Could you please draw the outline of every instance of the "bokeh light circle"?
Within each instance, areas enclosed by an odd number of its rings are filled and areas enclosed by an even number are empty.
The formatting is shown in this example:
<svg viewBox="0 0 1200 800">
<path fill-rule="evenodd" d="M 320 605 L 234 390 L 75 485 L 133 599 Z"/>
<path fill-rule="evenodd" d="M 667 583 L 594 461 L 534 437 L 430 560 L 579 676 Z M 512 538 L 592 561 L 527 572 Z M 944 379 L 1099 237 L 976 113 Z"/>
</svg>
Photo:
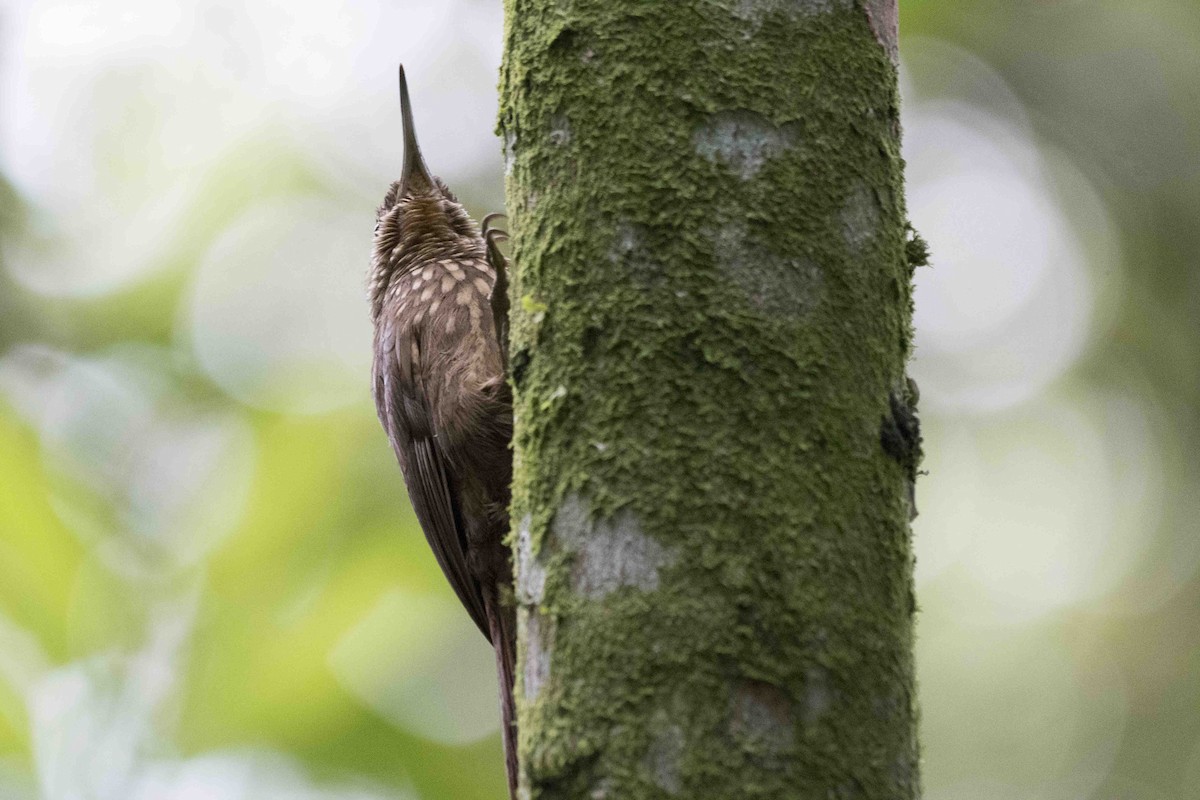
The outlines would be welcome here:
<svg viewBox="0 0 1200 800">
<path fill-rule="evenodd" d="M 160 349 L 145 347 L 117 348 L 100 357 L 80 359 L 41 345 L 18 346 L 0 358 L 0 393 L 38 429 L 52 490 L 51 504 L 73 532 L 92 547 L 109 569 L 132 580 L 163 581 L 176 570 L 194 566 L 232 530 L 244 509 L 253 480 L 255 447 L 252 429 L 236 410 L 193 401 L 179 394 L 158 366 L 165 360 Z"/>
<path fill-rule="evenodd" d="M 398 726 L 430 740 L 453 745 L 468 744 L 498 731 L 498 689 L 494 654 L 456 601 L 397 588 L 383 595 L 372 610 L 345 634 L 330 656 L 330 665 L 341 684 L 361 701 Z"/>
<path fill-rule="evenodd" d="M 319 413 L 369 399 L 371 336 L 365 282 L 371 239 L 373 210 L 319 198 L 285 199 L 253 208 L 221 235 L 197 269 L 191 294 L 187 324 L 188 334 L 202 369 L 230 395 L 253 407 L 292 413 Z"/>
<path fill-rule="evenodd" d="M 940 418 L 930 428 L 931 456 L 917 493 L 921 515 L 914 523 L 918 583 L 924 586 L 951 574 L 960 580 L 952 612 L 964 620 L 1023 623 L 1065 607 L 1093 601 L 1113 590 L 1134 573 L 1153 546 L 1164 485 L 1158 435 L 1139 405 L 1124 395 L 1079 391 L 1040 399 L 995 420 Z"/>
<path fill-rule="evenodd" d="M 915 278 L 915 356 L 912 369 L 928 409 L 983 413 L 1010 407 L 1033 397 L 1063 375 L 1081 356 L 1093 326 L 1095 251 L 1084 246 L 1050 179 L 1052 174 L 1015 97 L 996 73 L 965 51 L 925 39 L 909 50 L 918 68 L 909 70 L 904 84 L 917 96 L 906 101 L 904 153 L 907 162 L 909 216 L 931 247 L 932 267 L 918 269 Z M 969 76 L 950 98 L 922 101 L 917 90 L 924 77 L 934 72 Z M 1054 170 L 1071 170 L 1073 191 L 1085 193 L 1088 209 L 1103 209 L 1088 185 L 1067 163 L 1055 163 Z M 1101 212 L 1089 221 L 1089 237 L 1112 242 L 1108 217 Z"/>
<path fill-rule="evenodd" d="M 996 800 L 1008 797 L 1052 797 L 1058 800 L 1091 796 L 1113 764 L 1129 717 L 1127 690 L 1116 662 L 1100 651 L 1082 660 L 1052 627 L 1013 628 L 1002 631 L 950 624 L 943 620 L 921 620 L 917 642 L 918 680 L 923 687 L 937 687 L 922 694 L 923 776 L 929 798 L 963 797 Z M 1070 787 L 1070 793 L 1049 791 L 1055 787 Z"/>
</svg>

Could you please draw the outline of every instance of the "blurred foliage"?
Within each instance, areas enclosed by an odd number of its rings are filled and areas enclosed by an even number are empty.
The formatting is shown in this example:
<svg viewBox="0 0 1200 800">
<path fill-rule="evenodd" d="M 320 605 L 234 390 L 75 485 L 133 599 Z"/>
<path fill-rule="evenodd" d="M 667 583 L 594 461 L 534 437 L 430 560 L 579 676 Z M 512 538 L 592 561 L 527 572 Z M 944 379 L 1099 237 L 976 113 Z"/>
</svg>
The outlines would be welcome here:
<svg viewBox="0 0 1200 800">
<path fill-rule="evenodd" d="M 1200 5 L 1172 0 L 1137 3 L 1028 0 L 1013 3 L 902 1 L 903 34 L 952 41 L 995 67 L 1025 106 L 1040 145 L 1052 159 L 1069 160 L 1086 175 L 1111 214 L 1117 236 L 1111 266 L 1092 275 L 1101 292 L 1109 294 L 1084 355 L 1066 379 L 1090 392 L 1120 394 L 1144 410 L 1159 447 L 1145 465 L 1115 482 L 1116 506 L 1137 509 L 1139 484 L 1152 472 L 1161 472 L 1163 491 L 1123 535 L 1149 540 L 1124 581 L 1096 598 L 1029 626 L 1041 630 L 1076 660 L 1085 692 L 1074 704 L 1089 710 L 1117 702 L 1125 724 L 1094 722 L 1095 734 L 1110 724 L 1108 754 L 1094 753 L 1094 765 L 1058 764 L 1057 775 L 1094 773 L 1071 785 L 1027 787 L 1012 774 L 1023 772 L 1026 762 L 1014 756 L 995 776 L 997 790 L 968 793 L 966 777 L 979 762 L 978 749 L 959 754 L 976 762 L 951 766 L 936 752 L 942 735 L 926 726 L 930 777 L 937 781 L 942 770 L 957 772 L 961 794 L 935 784 L 932 796 L 1001 796 L 1008 781 L 1010 796 L 1183 798 L 1195 796 L 1200 785 L 1194 765 L 1200 752 L 1200 660 L 1200 583 L 1196 574 L 1196 460 L 1200 415 L 1200 273 L 1196 269 L 1200 230 L 1192 221 L 1200 214 L 1200 105 L 1195 102 L 1200 76 Z M 1137 414 L 1111 416 L 1098 435 L 1117 447 L 1136 439 Z M 1039 686 L 1030 666 L 1046 656 L 1045 645 L 1024 650 L 1029 665 L 1014 670 L 1012 680 L 1032 693 Z M 922 631 L 936 631 L 939 617 L 927 592 Z M 1054 751 L 1062 742 L 1026 729 L 1022 733 Z M 1069 217 L 1076 210 L 1070 189 L 1058 187 Z M 927 677 L 922 697 L 938 694 L 939 686 Z M 1098 558 L 1118 558 L 1100 542 L 1096 542 Z M 1048 722 L 1062 733 L 1067 717 Z M 949 73 L 932 92 L 956 81 Z M 1084 224 L 1078 234 L 1086 239 L 1093 231 Z"/>
<path fill-rule="evenodd" d="M 431 162 L 478 214 L 499 206 L 503 168 L 490 123 L 500 39 L 498 3 L 461 1 L 300 11 L 284 23 L 265 1 L 243 9 L 130 4 L 125 18 L 49 1 L 2 8 L 4 149 L 0 156 L 0 798 L 434 798 L 500 796 L 502 776 L 490 655 L 443 581 L 415 523 L 367 393 L 364 278 L 374 206 L 399 164 L 399 123 L 391 92 L 396 52 L 407 60 Z M 1196 496 L 1200 357 L 1200 227 L 1200 6 L 1187 1 L 901 0 L 914 222 L 930 242 L 932 266 L 919 270 L 917 363 L 931 472 L 919 487 L 920 643 L 928 798 L 1192 798 L 1200 781 L 1200 591 Z M 273 256 L 245 247 L 251 221 L 322 241 L 361 243 L 336 264 L 317 251 Z M 987 181 L 960 195 L 939 190 L 979 167 L 978 152 L 1017 189 L 990 198 Z M 970 230 L 936 221 L 979 202 Z M 1022 191 L 1050 209 L 1032 229 Z M 961 334 L 995 311 L 995 331 Z M 1006 245 L 967 234 L 1012 230 Z M 1012 257 L 1046 250 L 1040 267 Z M 286 386 L 294 401 L 261 389 Z"/>
</svg>

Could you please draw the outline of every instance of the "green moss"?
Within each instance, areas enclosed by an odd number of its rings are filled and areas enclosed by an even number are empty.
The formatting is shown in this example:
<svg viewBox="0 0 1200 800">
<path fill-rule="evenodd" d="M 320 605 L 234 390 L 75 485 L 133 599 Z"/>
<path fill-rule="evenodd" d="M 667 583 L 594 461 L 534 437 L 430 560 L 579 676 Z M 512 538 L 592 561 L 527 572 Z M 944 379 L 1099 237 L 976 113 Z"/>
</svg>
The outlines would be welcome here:
<svg viewBox="0 0 1200 800">
<path fill-rule="evenodd" d="M 513 517 L 529 519 L 529 539 L 547 579 L 537 614 L 554 625 L 546 682 L 520 709 L 523 785 L 533 798 L 686 797 L 909 798 L 917 795 L 911 648 L 911 563 L 905 470 L 881 447 L 880 427 L 910 348 L 911 284 L 899 155 L 895 71 L 856 3 L 828 0 L 829 13 L 800 13 L 817 3 L 732 0 L 678 4 L 625 0 L 509 0 L 500 125 L 509 149 L 508 203 L 515 261 L 513 345 L 517 419 Z M 596 518 L 634 518 L 639 531 L 674 554 L 653 591 L 627 585 L 595 600 L 576 593 L 579 558 L 552 534 L 555 513 L 576 492 Z"/>
<path fill-rule="evenodd" d="M 907 261 L 911 269 L 929 265 L 931 254 L 927 243 L 916 230 L 910 224 L 907 228 L 908 236 L 905 244 Z"/>
</svg>

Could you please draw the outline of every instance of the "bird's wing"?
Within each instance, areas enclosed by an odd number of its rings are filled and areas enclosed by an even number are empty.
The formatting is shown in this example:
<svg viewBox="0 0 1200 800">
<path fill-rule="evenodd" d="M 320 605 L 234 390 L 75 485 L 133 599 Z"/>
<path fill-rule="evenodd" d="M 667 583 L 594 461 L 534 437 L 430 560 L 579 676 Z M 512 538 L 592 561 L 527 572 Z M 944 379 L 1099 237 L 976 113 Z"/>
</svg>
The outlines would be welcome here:
<svg viewBox="0 0 1200 800">
<path fill-rule="evenodd" d="M 491 639 L 481 588 L 468 569 L 466 531 L 459 512 L 454 477 L 429 425 L 431 417 L 420 383 L 420 369 L 414 364 L 412 355 L 416 350 L 406 336 L 398 336 L 392 342 L 388 336 L 376 354 L 376 391 L 377 409 L 399 460 L 412 504 L 420 525 L 440 567 L 473 620 L 487 638 Z"/>
<path fill-rule="evenodd" d="M 459 514 L 445 460 L 432 437 L 422 437 L 411 442 L 412 456 L 405 471 L 409 492 L 417 517 L 438 562 L 454 590 L 479 628 L 490 641 L 491 637 L 480 585 L 470 574 L 467 564 L 465 531 Z"/>
</svg>

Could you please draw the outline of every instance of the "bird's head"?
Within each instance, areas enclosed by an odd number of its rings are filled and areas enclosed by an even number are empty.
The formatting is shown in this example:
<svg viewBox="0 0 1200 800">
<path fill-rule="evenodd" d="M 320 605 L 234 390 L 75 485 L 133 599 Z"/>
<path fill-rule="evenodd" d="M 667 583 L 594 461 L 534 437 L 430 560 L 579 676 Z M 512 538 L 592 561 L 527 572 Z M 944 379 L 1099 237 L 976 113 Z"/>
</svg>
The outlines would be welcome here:
<svg viewBox="0 0 1200 800">
<path fill-rule="evenodd" d="M 484 244 L 478 227 L 446 185 L 430 172 L 424 161 L 417 139 L 403 65 L 399 70 L 400 99 L 404 132 L 404 159 L 400 179 L 392 183 L 377 213 L 370 281 L 374 317 L 378 317 L 391 277 L 402 274 L 427 261 L 450 258 L 478 258 L 483 254 Z"/>
</svg>

